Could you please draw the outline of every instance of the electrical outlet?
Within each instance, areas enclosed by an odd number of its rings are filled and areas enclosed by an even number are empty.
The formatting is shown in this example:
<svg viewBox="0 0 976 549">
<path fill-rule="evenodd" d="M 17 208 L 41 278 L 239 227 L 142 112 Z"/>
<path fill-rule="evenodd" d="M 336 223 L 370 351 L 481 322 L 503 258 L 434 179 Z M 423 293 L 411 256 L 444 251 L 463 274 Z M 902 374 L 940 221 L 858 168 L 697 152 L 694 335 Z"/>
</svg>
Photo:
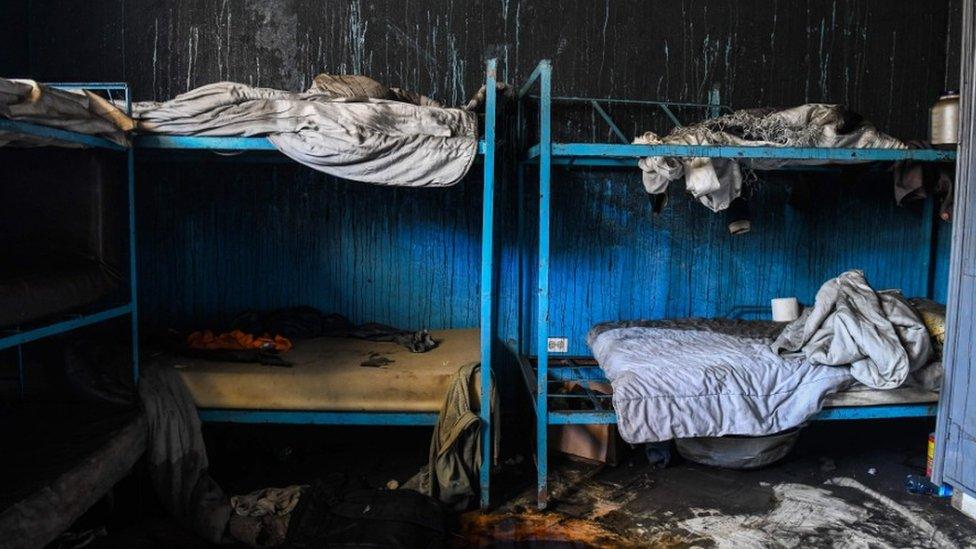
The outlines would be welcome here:
<svg viewBox="0 0 976 549">
<path fill-rule="evenodd" d="M 547 341 L 547 348 L 549 353 L 568 353 L 569 345 L 569 340 L 565 337 L 550 337 Z"/>
</svg>

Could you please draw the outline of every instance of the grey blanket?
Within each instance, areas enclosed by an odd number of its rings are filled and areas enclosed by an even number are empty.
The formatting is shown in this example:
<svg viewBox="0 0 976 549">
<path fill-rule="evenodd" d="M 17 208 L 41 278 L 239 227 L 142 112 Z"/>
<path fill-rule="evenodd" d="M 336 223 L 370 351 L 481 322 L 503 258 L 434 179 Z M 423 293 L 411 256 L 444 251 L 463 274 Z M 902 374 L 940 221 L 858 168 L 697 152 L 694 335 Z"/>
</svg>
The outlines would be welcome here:
<svg viewBox="0 0 976 549">
<path fill-rule="evenodd" d="M 680 320 L 600 323 L 589 332 L 588 343 L 611 384 L 619 431 L 624 440 L 634 444 L 700 436 L 755 435 L 772 434 L 800 425 L 820 409 L 826 396 L 850 385 L 853 381 L 848 369 L 814 364 L 800 357 L 784 358 L 773 352 L 770 345 L 781 325 L 724 320 Z"/>
<path fill-rule="evenodd" d="M 788 325 L 772 345 L 773 352 L 797 352 L 813 363 L 838 366 L 849 365 L 854 378 L 868 387 L 878 389 L 893 389 L 901 386 L 911 373 L 925 366 L 933 356 L 931 338 L 922 320 L 901 294 L 897 290 L 876 291 L 871 288 L 861 271 L 852 269 L 825 283 L 818 291 L 814 307 L 806 309 L 799 319 Z"/>
<path fill-rule="evenodd" d="M 621 435 L 629 443 L 655 442 L 667 439 L 735 434 L 756 436 L 776 433 L 800 425 L 820 410 L 826 397 L 860 382 L 873 389 L 895 389 L 910 379 L 908 374 L 927 364 L 931 356 L 931 340 L 920 318 L 897 291 L 874 292 L 860 271 L 850 271 L 825 283 L 818 293 L 815 306 L 785 328 L 772 323 L 714 320 L 616 322 L 599 324 L 590 331 L 587 342 L 613 388 L 613 402 Z"/>
<path fill-rule="evenodd" d="M 467 173 L 477 155 L 477 115 L 470 110 L 444 107 L 418 94 L 383 87 L 368 78 L 319 75 L 310 89 L 302 93 L 263 88 L 228 82 L 220 82 L 197 88 L 164 103 L 146 102 L 134 104 L 133 111 L 141 132 L 180 135 L 218 136 L 266 136 L 285 155 L 316 170 L 341 178 L 383 185 L 419 186 L 447 186 L 455 184 Z"/>
<path fill-rule="evenodd" d="M 149 428 L 149 444 L 147 452 L 149 471 L 156 493 L 164 507 L 186 527 L 210 542 L 218 543 L 224 541 L 231 510 L 229 499 L 208 473 L 209 464 L 196 406 L 176 370 L 160 361 L 144 366 L 140 375 L 139 394 L 145 410 Z"/>
<path fill-rule="evenodd" d="M 905 143 L 881 132 L 858 115 L 840 105 L 818 104 L 807 104 L 787 109 L 755 109 L 743 110 L 685 127 L 679 127 L 663 138 L 652 132 L 647 132 L 633 140 L 637 144 L 705 145 L 848 148 L 907 148 Z M 743 159 L 650 157 L 640 160 L 645 190 L 651 194 L 665 193 L 670 182 L 685 177 L 687 191 L 712 211 L 724 210 L 742 193 L 743 177 L 740 165 L 756 169 L 775 169 L 790 165 L 806 165 L 827 163 L 819 160 Z"/>
</svg>

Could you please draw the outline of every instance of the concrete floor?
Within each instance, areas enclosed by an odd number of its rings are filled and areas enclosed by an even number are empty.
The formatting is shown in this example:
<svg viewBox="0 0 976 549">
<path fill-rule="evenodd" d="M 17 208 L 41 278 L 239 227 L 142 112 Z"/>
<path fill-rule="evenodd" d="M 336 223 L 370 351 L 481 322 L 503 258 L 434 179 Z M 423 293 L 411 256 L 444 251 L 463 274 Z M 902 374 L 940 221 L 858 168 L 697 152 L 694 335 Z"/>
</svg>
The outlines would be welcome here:
<svg viewBox="0 0 976 549">
<path fill-rule="evenodd" d="M 629 452 L 617 467 L 607 467 L 555 457 L 550 485 L 554 497 L 545 512 L 535 511 L 532 461 L 518 452 L 509 452 L 496 478 L 496 508 L 486 516 L 477 511 L 461 516 L 454 546 L 516 547 L 660 546 L 666 547 L 976 547 L 976 524 L 950 507 L 946 499 L 909 494 L 904 487 L 905 475 L 923 473 L 925 444 L 931 421 L 907 421 L 816 424 L 803 430 L 797 449 L 784 461 L 758 471 L 731 471 L 693 464 L 678 458 L 664 470 L 651 467 L 640 452 Z M 378 487 L 394 479 L 402 483 L 425 461 L 429 434 L 427 429 L 242 427 L 207 427 L 214 475 L 231 494 L 266 486 L 308 482 L 328 471 L 345 472 Z M 99 541 L 98 547 L 160 547 L 191 544 L 159 517 L 148 517 Z M 505 440 L 510 449 L 524 441 Z"/>
</svg>

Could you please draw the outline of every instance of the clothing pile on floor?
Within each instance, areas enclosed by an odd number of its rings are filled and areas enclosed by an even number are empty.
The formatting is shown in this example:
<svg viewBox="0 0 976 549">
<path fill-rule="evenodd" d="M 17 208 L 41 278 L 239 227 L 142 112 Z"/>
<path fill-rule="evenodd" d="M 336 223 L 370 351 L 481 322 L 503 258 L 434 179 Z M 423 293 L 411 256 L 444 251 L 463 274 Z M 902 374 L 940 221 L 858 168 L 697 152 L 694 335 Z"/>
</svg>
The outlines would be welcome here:
<svg viewBox="0 0 976 549">
<path fill-rule="evenodd" d="M 920 315 L 897 290 L 875 291 L 860 271 L 849 271 L 825 283 L 817 294 L 815 304 L 789 325 L 758 321 L 701 320 L 610 322 L 597 325 L 590 331 L 587 342 L 613 388 L 613 402 L 622 439 L 635 444 L 682 438 L 734 435 L 761 436 L 785 431 L 802 424 L 821 409 L 827 395 L 861 384 L 872 389 L 892 389 L 926 380 L 932 385 L 930 368 L 942 368 L 933 358 L 932 337 Z"/>
</svg>

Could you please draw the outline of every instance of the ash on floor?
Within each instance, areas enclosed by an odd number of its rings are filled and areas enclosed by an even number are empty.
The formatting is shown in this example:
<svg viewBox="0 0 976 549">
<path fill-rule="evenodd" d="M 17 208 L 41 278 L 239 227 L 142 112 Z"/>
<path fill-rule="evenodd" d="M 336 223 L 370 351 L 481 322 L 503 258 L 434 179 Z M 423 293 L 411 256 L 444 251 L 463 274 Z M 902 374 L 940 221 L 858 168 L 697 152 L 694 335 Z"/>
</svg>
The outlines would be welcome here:
<svg viewBox="0 0 976 549">
<path fill-rule="evenodd" d="M 534 489 L 529 489 L 488 516 L 465 515 L 462 531 L 468 542 L 482 545 L 542 542 L 575 544 L 580 546 L 747 547 L 972 547 L 976 540 L 976 525 L 951 507 L 947 499 L 910 494 L 903 487 L 906 475 L 924 473 L 924 453 L 931 420 L 897 420 L 882 422 L 815 424 L 803 430 L 798 447 L 786 460 L 758 471 L 721 470 L 680 460 L 665 469 L 655 469 L 636 451 L 621 465 L 614 468 L 557 459 L 550 477 L 551 503 L 546 511 L 535 511 Z"/>
</svg>

